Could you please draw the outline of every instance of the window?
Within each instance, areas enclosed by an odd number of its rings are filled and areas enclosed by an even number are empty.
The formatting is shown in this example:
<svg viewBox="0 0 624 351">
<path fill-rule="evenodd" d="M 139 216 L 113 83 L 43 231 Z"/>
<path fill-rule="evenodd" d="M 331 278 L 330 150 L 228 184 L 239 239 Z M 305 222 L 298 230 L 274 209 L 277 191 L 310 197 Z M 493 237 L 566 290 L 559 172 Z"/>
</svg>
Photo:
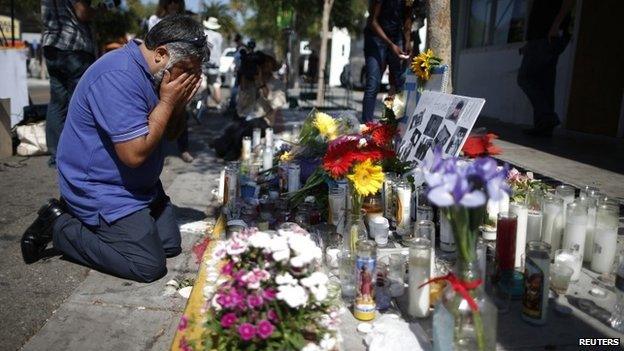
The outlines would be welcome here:
<svg viewBox="0 0 624 351">
<path fill-rule="evenodd" d="M 526 23 L 527 13 L 527 0 L 472 0 L 470 4 L 468 24 L 468 30 L 467 47 L 470 48 L 505 44 L 523 41 Z"/>
</svg>

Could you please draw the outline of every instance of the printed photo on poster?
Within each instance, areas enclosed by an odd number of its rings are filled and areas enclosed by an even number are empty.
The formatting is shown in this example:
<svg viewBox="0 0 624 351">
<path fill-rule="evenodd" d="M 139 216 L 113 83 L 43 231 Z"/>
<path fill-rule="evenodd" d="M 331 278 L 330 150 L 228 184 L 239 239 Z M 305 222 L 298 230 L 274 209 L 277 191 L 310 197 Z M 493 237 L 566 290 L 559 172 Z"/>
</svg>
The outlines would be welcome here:
<svg viewBox="0 0 624 351">
<path fill-rule="evenodd" d="M 446 154 L 453 155 L 455 155 L 466 136 L 467 129 L 465 128 L 460 128 L 455 131 L 455 132 L 450 142 L 445 150 L 444 150 Z"/>
<path fill-rule="evenodd" d="M 414 158 L 418 159 L 419 160 L 423 160 L 433 143 L 433 139 L 427 138 L 423 138 L 423 139 L 419 146 L 417 147 L 416 152 Z"/>
<path fill-rule="evenodd" d="M 464 99 L 456 97 L 457 98 L 454 98 L 448 111 L 446 115 L 445 119 L 450 121 L 456 124 L 460 117 L 466 103 L 465 103 Z"/>
<path fill-rule="evenodd" d="M 397 148 L 400 160 L 414 163 L 416 166 L 433 157 L 433 151 L 435 147 L 441 147 L 444 154 L 451 156 L 458 155 L 485 103 L 484 99 L 461 96 L 429 91 L 423 91 L 416 107 L 412 109 L 413 113 L 405 124 L 406 129 Z"/>
<path fill-rule="evenodd" d="M 435 136 L 443 121 L 443 117 L 438 115 L 432 114 L 430 118 L 424 131 L 424 134 L 429 137 L 433 138 Z"/>
<path fill-rule="evenodd" d="M 433 142 L 434 146 L 443 148 L 448 140 L 450 136 L 450 132 L 446 126 L 445 125 L 435 137 Z"/>
</svg>

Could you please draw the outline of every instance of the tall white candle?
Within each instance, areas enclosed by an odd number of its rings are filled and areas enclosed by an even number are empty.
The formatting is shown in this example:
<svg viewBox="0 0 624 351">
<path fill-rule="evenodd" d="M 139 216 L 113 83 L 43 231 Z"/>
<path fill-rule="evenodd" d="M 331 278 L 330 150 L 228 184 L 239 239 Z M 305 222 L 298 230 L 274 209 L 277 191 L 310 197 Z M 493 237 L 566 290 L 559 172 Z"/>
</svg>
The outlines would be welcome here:
<svg viewBox="0 0 624 351">
<path fill-rule="evenodd" d="M 526 205 L 517 203 L 511 203 L 509 209 L 510 207 L 510 212 L 516 214 L 517 218 L 517 226 L 516 243 L 515 260 L 514 267 L 521 267 L 522 261 L 522 256 L 524 255 L 527 238 L 527 231 L 528 211 Z"/>
<path fill-rule="evenodd" d="M 273 146 L 273 129 L 271 128 L 266 128 L 265 131 L 265 145 L 268 146 Z"/>
<path fill-rule="evenodd" d="M 593 255 L 591 263 L 591 269 L 596 272 L 601 273 L 610 273 L 617 251 L 617 234 L 619 223 L 619 206 L 612 206 L 605 204 L 601 204 L 597 209 L 596 222 L 594 234 Z"/>
<path fill-rule="evenodd" d="M 445 252 L 455 252 L 456 248 L 452 227 L 449 220 L 444 215 L 440 215 L 440 249 Z"/>
<path fill-rule="evenodd" d="M 396 192 L 397 200 L 396 218 L 397 222 L 397 234 L 402 236 L 408 234 L 409 234 L 411 219 L 411 187 L 407 182 L 402 182 L 397 185 Z"/>
<path fill-rule="evenodd" d="M 551 245 L 551 252 L 554 252 L 560 248 L 564 225 L 563 222 L 563 200 L 557 197 L 551 196 L 545 198 L 543 207 L 542 228 L 541 233 L 543 241 Z"/>
<path fill-rule="evenodd" d="M 568 204 L 574 202 L 575 196 L 575 190 L 572 186 L 563 184 L 558 186 L 557 186 L 555 191 L 556 195 L 562 198 L 564 202 L 564 224 L 565 222 L 567 217 L 566 212 L 567 214 L 567 208 Z"/>
<path fill-rule="evenodd" d="M 541 211 L 534 211 L 532 210 L 527 212 L 527 227 L 526 242 L 535 241 L 540 241 L 541 239 L 542 215 Z"/>
<path fill-rule="evenodd" d="M 588 208 L 588 213 L 587 228 L 584 253 L 583 258 L 585 262 L 591 262 L 593 254 L 594 248 L 594 236 L 596 221 L 596 206 L 592 203 Z"/>
<path fill-rule="evenodd" d="M 263 155 L 263 170 L 267 170 L 273 167 L 273 149 L 271 146 L 267 146 L 264 148 Z"/>
<path fill-rule="evenodd" d="M 244 137 L 242 141 L 242 145 L 241 158 L 243 160 L 248 160 L 251 158 L 251 154 L 252 144 L 251 138 L 247 137 Z"/>
<path fill-rule="evenodd" d="M 419 286 L 425 283 L 430 279 L 430 263 L 431 245 L 429 240 L 422 238 L 417 238 L 410 244 L 409 253 L 409 274 L 408 278 L 409 284 L 409 296 L 408 313 L 411 317 L 422 318 L 428 316 L 430 303 L 429 301 L 430 289 L 428 284 L 422 287 Z"/>
<path fill-rule="evenodd" d="M 261 142 L 261 129 L 259 128 L 254 128 L 252 132 L 252 148 L 255 149 Z"/>
<path fill-rule="evenodd" d="M 580 253 L 581 257 L 584 253 L 584 249 L 587 229 L 587 224 L 588 220 L 587 209 L 584 205 L 579 202 L 575 202 L 567 205 L 567 217 L 562 248 L 567 249 L 572 249 Z"/>
</svg>

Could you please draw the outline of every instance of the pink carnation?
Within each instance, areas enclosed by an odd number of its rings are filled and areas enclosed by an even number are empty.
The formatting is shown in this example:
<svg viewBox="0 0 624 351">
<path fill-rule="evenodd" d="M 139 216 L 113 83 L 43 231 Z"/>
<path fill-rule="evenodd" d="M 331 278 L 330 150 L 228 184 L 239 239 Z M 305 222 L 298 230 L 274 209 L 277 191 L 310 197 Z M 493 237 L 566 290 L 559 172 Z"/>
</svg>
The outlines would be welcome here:
<svg viewBox="0 0 624 351">
<path fill-rule="evenodd" d="M 271 288 L 266 288 L 262 293 L 262 297 L 266 300 L 271 301 L 275 300 L 277 294 L 275 290 Z"/>
<path fill-rule="evenodd" d="M 265 339 L 269 338 L 272 334 L 275 328 L 274 327 L 270 322 L 266 320 L 263 320 L 258 323 L 257 329 L 257 333 L 260 338 Z"/>
<path fill-rule="evenodd" d="M 234 264 L 232 261 L 229 261 L 227 264 L 222 267 L 221 272 L 223 274 L 227 275 L 231 275 L 233 270 Z"/>
<path fill-rule="evenodd" d="M 256 308 L 262 305 L 263 303 L 263 298 L 258 295 L 254 294 L 250 294 L 247 298 L 247 305 L 251 308 Z"/>
<path fill-rule="evenodd" d="M 242 323 L 238 328 L 238 332 L 242 340 L 247 341 L 253 339 L 256 333 L 256 328 L 253 324 L 249 323 Z"/>
<path fill-rule="evenodd" d="M 231 313 L 227 313 L 222 316 L 220 323 L 223 328 L 229 328 L 236 323 L 238 319 L 234 313 L 230 312 Z"/>
<path fill-rule="evenodd" d="M 179 331 L 182 331 L 186 329 L 188 325 L 188 318 L 186 316 L 182 316 L 179 323 L 178 328 Z"/>
<path fill-rule="evenodd" d="M 279 321 L 279 317 L 276 312 L 276 311 L 272 309 L 267 312 L 267 317 L 270 321 L 277 322 Z"/>
</svg>

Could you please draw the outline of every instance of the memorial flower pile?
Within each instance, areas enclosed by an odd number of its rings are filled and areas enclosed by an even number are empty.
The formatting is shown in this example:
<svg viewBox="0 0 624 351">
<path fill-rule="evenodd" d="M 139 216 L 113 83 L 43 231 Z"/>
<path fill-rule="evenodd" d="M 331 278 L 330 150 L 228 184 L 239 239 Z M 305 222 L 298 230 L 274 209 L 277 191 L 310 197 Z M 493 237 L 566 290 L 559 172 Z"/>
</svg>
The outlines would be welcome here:
<svg viewBox="0 0 624 351">
<path fill-rule="evenodd" d="M 549 187 L 539 180 L 535 179 L 533 172 L 529 172 L 523 173 L 516 169 L 517 168 L 512 168 L 507 175 L 507 182 L 511 189 L 511 201 L 518 203 L 525 203 L 526 196 L 531 189 L 541 189 L 545 191 Z"/>
<path fill-rule="evenodd" d="M 209 306 L 211 319 L 207 321 L 207 331 L 204 337 L 204 350 L 300 350 L 305 348 L 317 350 L 335 350 L 337 343 L 336 335 L 337 313 L 328 286 L 328 276 L 319 270 L 322 256 L 321 250 L 303 229 L 293 224 L 291 228 L 274 232 L 263 232 L 251 229 L 235 234 L 217 247 L 214 254 L 223 264 L 216 289 Z"/>
</svg>

